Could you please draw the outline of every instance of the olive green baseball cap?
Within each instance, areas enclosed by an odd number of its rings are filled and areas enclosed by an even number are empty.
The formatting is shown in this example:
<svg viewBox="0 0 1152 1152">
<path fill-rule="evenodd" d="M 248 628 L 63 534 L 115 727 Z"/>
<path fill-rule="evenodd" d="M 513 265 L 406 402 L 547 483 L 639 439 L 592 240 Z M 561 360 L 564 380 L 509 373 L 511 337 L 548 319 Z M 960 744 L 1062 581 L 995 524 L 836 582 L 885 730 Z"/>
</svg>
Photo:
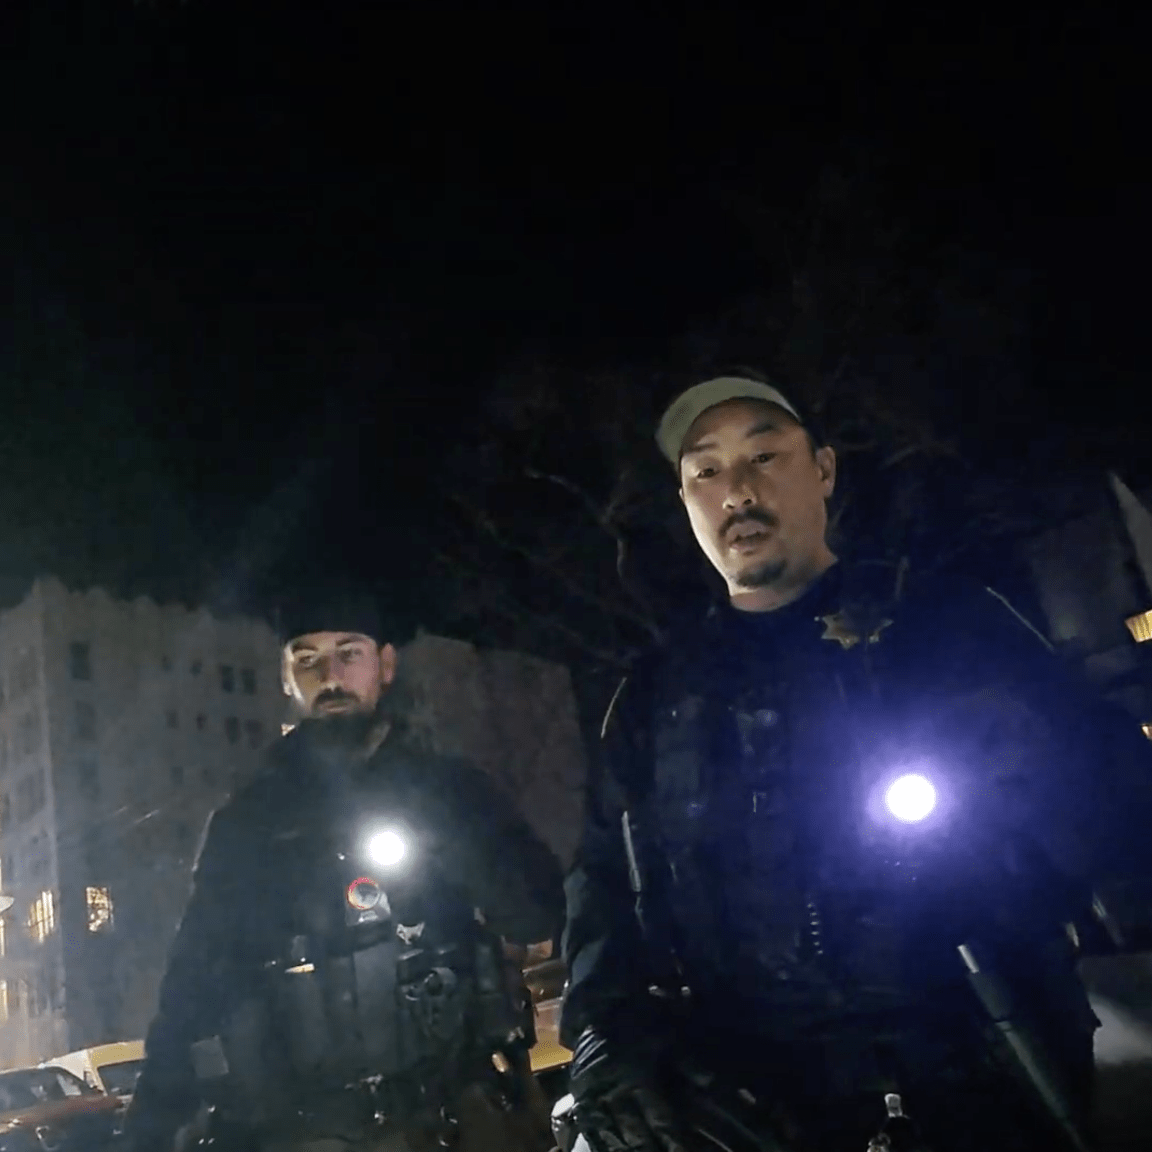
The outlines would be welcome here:
<svg viewBox="0 0 1152 1152">
<path fill-rule="evenodd" d="M 674 467 L 678 469 L 684 440 L 693 422 L 705 411 L 730 400 L 753 399 L 769 402 L 783 409 L 801 424 L 805 423 L 792 403 L 773 385 L 739 375 L 727 375 L 710 379 L 690 387 L 675 398 L 665 411 L 657 427 L 656 440 L 662 453 Z"/>
</svg>

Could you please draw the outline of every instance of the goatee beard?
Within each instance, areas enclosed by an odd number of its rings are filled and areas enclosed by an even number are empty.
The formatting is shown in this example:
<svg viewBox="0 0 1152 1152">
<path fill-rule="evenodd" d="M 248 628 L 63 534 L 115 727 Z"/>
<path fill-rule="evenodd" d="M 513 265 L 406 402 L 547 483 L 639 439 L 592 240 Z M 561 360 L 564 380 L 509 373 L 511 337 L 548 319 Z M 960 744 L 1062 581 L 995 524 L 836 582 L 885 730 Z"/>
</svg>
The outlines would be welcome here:
<svg viewBox="0 0 1152 1152">
<path fill-rule="evenodd" d="M 379 703 L 373 711 L 315 716 L 302 720 L 300 724 L 301 735 L 311 750 L 323 757 L 353 756 L 364 749 L 375 726 L 381 718 L 381 708 Z"/>
<path fill-rule="evenodd" d="M 784 574 L 787 567 L 785 560 L 775 560 L 736 575 L 733 579 L 733 583 L 738 587 L 750 589 L 766 587 L 776 584 Z"/>
</svg>

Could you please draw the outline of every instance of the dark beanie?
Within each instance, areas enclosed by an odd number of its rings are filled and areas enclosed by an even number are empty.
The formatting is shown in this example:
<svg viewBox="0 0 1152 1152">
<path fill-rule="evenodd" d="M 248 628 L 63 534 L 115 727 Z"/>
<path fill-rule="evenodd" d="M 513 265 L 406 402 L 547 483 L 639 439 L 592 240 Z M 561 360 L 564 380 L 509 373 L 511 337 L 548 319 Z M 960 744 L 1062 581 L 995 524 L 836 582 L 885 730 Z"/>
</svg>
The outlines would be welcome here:
<svg viewBox="0 0 1152 1152">
<path fill-rule="evenodd" d="M 397 642 L 396 629 L 388 625 L 379 609 L 376 597 L 357 587 L 347 585 L 330 584 L 311 587 L 279 603 L 276 614 L 278 632 L 282 645 L 309 632 L 354 632 L 370 637 L 379 644 Z"/>
</svg>

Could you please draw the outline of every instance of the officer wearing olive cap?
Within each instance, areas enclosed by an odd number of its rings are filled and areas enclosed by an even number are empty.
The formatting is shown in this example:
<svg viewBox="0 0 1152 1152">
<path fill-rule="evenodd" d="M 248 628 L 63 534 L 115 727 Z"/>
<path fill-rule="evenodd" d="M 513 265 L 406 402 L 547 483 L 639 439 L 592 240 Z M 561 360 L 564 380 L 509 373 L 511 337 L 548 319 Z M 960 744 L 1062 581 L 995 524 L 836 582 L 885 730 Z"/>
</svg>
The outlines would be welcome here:
<svg viewBox="0 0 1152 1152">
<path fill-rule="evenodd" d="M 126 1130 L 136 1152 L 167 1149 L 202 1102 L 213 1110 L 215 1130 L 254 1148 L 340 1150 L 419 1149 L 454 1140 L 462 1147 L 546 1148 L 548 1119 L 527 1073 L 532 1013 L 504 962 L 504 943 L 525 945 L 553 937 L 562 907 L 560 867 L 503 795 L 475 767 L 423 751 L 406 726 L 394 628 L 384 626 L 372 601 L 339 589 L 290 604 L 281 612 L 283 685 L 299 713 L 299 724 L 270 750 L 266 770 L 213 815 L 195 867 L 193 892 L 172 948 Z"/>
<path fill-rule="evenodd" d="M 695 539 L 726 585 L 727 599 L 639 662 L 617 692 L 603 727 L 602 779 L 590 797 L 581 854 L 569 881 L 565 957 L 570 970 L 561 1034 L 574 1051 L 570 1116 L 594 1152 L 719 1146 L 845 1152 L 890 1146 L 964 1152 L 974 1149 L 1084 1149 L 1088 1124 L 1094 1019 L 1075 971 L 1076 941 L 1085 937 L 1094 896 L 1087 877 L 1112 879 L 1148 862 L 1138 823 L 1109 808 L 1106 792 L 1146 799 L 1150 749 L 1130 720 L 1113 714 L 1064 675 L 1037 633 L 993 591 L 958 582 L 906 589 L 884 569 L 841 563 L 828 543 L 826 506 L 837 481 L 837 457 L 784 394 L 765 379 L 740 370 L 695 383 L 672 402 L 659 424 L 656 441 L 673 468 Z"/>
</svg>

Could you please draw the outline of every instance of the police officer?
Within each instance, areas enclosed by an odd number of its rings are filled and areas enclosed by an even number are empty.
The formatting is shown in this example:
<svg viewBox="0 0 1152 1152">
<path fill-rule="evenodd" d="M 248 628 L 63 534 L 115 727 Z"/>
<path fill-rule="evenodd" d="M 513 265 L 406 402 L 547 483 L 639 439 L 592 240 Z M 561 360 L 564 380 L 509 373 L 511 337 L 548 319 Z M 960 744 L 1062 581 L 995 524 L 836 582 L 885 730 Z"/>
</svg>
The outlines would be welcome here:
<svg viewBox="0 0 1152 1152">
<path fill-rule="evenodd" d="M 1150 779 L 1147 745 L 1132 722 L 1112 716 L 1065 678 L 1042 638 L 992 590 L 942 582 L 916 593 L 884 568 L 839 563 L 828 542 L 826 505 L 836 483 L 836 456 L 783 393 L 759 375 L 739 372 L 695 383 L 669 406 L 659 425 L 657 443 L 675 470 L 694 537 L 727 586 L 728 598 L 636 666 L 617 693 L 603 727 L 604 777 L 591 797 L 579 863 L 569 879 L 565 957 L 571 971 L 561 1033 L 573 1051 L 571 1116 L 593 1150 L 668 1150 L 693 1146 L 693 1131 L 725 1146 L 836 1152 L 903 1146 L 952 1151 L 1084 1149 L 1088 1125 L 1094 1019 L 1075 971 L 1077 935 L 1087 929 L 1093 896 L 1083 877 L 1095 867 L 1122 876 L 1142 849 L 1138 824 L 1115 824 L 1104 860 L 1093 832 L 1108 793 Z"/>
<path fill-rule="evenodd" d="M 373 603 L 342 588 L 289 606 L 283 614 L 283 683 L 301 715 L 299 725 L 272 747 L 264 772 L 213 815 L 196 863 L 193 892 L 171 951 L 126 1131 L 136 1152 L 167 1149 L 202 1101 L 212 1110 L 214 1131 L 243 1135 L 247 1147 L 338 1152 L 377 1149 L 548 1147 L 547 1115 L 532 1090 L 527 1061 L 532 1015 L 504 966 L 503 942 L 521 945 L 550 939 L 557 930 L 563 899 L 558 863 L 499 792 L 474 766 L 423 751 L 409 730 L 396 682 L 397 655 Z"/>
</svg>

